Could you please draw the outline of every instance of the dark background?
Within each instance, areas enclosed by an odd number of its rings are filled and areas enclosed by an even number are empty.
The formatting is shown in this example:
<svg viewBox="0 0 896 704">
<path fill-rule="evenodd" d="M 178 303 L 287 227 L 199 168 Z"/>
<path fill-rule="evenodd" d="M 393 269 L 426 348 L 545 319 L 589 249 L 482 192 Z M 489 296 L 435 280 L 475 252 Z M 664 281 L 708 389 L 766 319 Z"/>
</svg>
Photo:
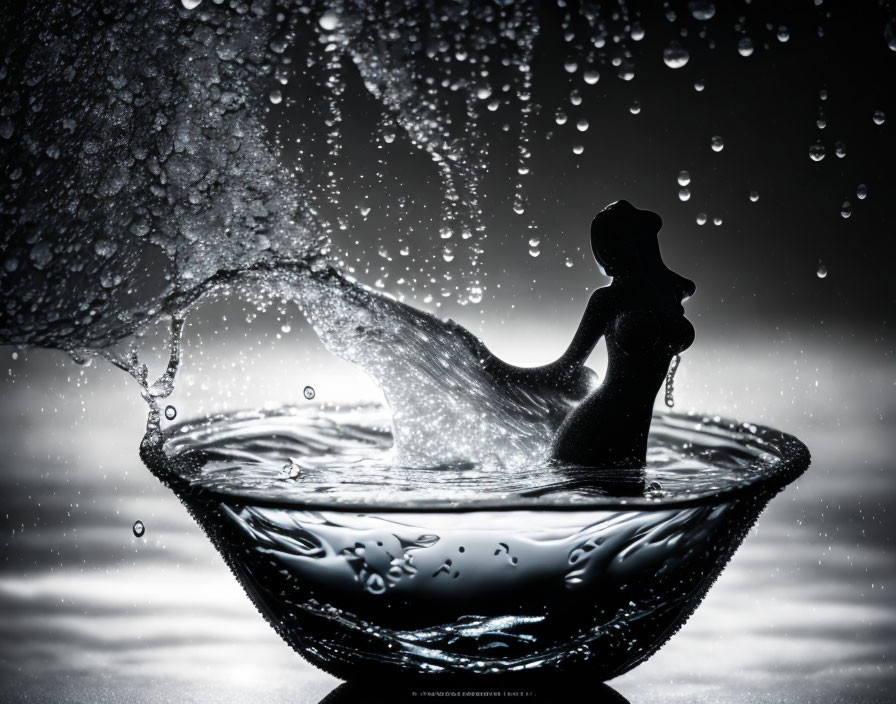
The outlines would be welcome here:
<svg viewBox="0 0 896 704">
<path fill-rule="evenodd" d="M 511 105 L 483 115 L 491 154 L 481 197 L 484 212 L 483 303 L 461 306 L 453 296 L 438 307 L 392 281 L 427 266 L 465 277 L 465 261 L 440 262 L 438 228 L 441 193 L 431 162 L 400 134 L 390 145 L 378 138 L 382 109 L 348 67 L 343 112 L 343 156 L 333 165 L 344 177 L 339 207 L 349 224 L 333 236 L 365 284 L 389 274 L 384 289 L 467 325 L 509 362 L 546 363 L 566 347 L 589 290 L 605 282 L 588 255 L 587 227 L 596 210 L 619 197 L 663 215 L 662 250 L 669 266 L 697 281 L 698 293 L 686 306 L 699 338 L 683 359 L 676 387 L 677 405 L 776 426 L 803 439 L 813 453 L 813 467 L 771 505 L 695 616 L 656 657 L 611 685 L 632 702 L 888 702 L 896 688 L 893 524 L 896 501 L 894 477 L 893 242 L 895 57 L 883 34 L 894 13 L 885 2 L 716 3 L 716 16 L 706 24 L 692 19 L 685 2 L 620 4 L 646 31 L 642 42 L 628 42 L 636 68 L 635 80 L 624 82 L 605 64 L 594 87 L 563 70 L 564 59 L 577 51 L 560 36 L 561 11 L 543 5 L 535 54 L 531 173 L 524 180 L 528 208 L 522 217 L 512 211 L 519 112 Z M 2 458 L 0 462 L 0 614 L 0 696 L 12 701 L 317 701 L 338 683 L 301 662 L 264 624 L 183 508 L 141 465 L 136 453 L 145 411 L 132 380 L 101 362 L 81 368 L 60 351 L 2 348 Z M 353 368 L 327 355 L 293 306 L 272 306 L 265 314 L 237 297 L 200 308 L 187 323 L 184 370 L 173 399 L 182 420 L 220 409 L 293 402 L 310 382 L 323 402 L 375 397 L 376 389 Z M 294 152 L 305 83 L 297 79 L 284 88 L 284 103 L 268 107 L 269 139 L 280 142 L 288 169 Z M 675 38 L 691 52 L 687 66 L 673 71 L 662 64 L 662 50 Z M 416 259 L 381 258 L 378 249 L 396 250 L 399 238 L 414 247 Z M 683 168 L 691 174 L 691 200 L 680 202 L 676 177 Z M 742 35 L 751 36 L 756 51 L 744 58 L 735 49 Z M 809 160 L 809 147 L 820 139 L 828 151 L 821 163 Z M 528 254 L 533 222 L 541 242 L 537 259 Z M 148 526 L 144 539 L 133 538 L 130 527 L 138 517 Z M 561 105 L 571 119 L 560 128 L 552 118 Z M 567 105 L 572 88 L 582 91 L 582 106 Z M 709 148 L 714 134 L 725 138 L 722 153 Z M 587 115 L 589 131 L 578 133 L 573 123 Z M 787 44 L 774 36 L 782 24 L 790 31 Z M 845 159 L 833 154 L 837 140 L 847 145 Z M 868 184 L 868 199 L 855 198 L 859 183 Z M 853 204 L 850 219 L 839 215 L 844 200 Z M 354 206 L 373 203 L 366 221 Z M 880 108 L 887 118 L 879 127 L 871 117 Z M 407 199 L 402 221 L 397 214 L 399 197 Z M 821 258 L 828 277 L 815 275 Z M 815 126 L 821 109 L 827 128 Z"/>
</svg>

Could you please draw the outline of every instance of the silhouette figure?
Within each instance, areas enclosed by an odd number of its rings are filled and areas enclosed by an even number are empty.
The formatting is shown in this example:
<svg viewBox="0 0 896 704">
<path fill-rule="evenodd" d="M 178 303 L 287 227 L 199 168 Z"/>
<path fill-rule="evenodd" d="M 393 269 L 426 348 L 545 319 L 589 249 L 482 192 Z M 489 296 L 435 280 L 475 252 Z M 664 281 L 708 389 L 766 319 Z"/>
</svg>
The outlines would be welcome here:
<svg viewBox="0 0 896 704">
<path fill-rule="evenodd" d="M 661 256 L 657 236 L 663 222 L 657 213 L 637 209 L 623 199 L 608 206 L 594 218 L 591 228 L 592 251 L 602 271 L 613 278 L 611 284 L 593 292 L 575 336 L 564 355 L 551 366 L 570 378 L 576 376 L 601 336 L 605 336 L 608 352 L 608 369 L 603 383 L 586 397 L 564 420 L 553 440 L 552 457 L 557 463 L 595 467 L 622 467 L 643 468 L 646 463 L 647 438 L 656 394 L 662 385 L 672 358 L 692 344 L 695 336 L 694 328 L 684 316 L 683 300 L 695 293 L 695 283 L 666 268 Z"/>
</svg>

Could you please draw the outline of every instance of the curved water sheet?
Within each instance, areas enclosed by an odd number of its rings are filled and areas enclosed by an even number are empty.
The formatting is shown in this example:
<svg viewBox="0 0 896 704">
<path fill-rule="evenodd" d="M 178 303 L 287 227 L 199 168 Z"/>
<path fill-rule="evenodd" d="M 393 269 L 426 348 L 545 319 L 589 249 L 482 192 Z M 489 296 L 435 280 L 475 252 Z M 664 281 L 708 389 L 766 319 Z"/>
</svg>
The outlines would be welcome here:
<svg viewBox="0 0 896 704">
<path fill-rule="evenodd" d="M 367 407 L 239 413 L 182 424 L 168 431 L 164 447 L 147 439 L 142 454 L 149 467 L 176 492 L 215 544 L 260 611 L 283 638 L 309 661 L 345 679 L 388 671 L 407 676 L 456 674 L 503 675 L 577 673 L 607 680 L 630 669 L 654 653 L 692 613 L 770 498 L 809 465 L 808 451 L 798 440 L 770 429 L 702 417 L 665 414 L 655 418 L 646 471 L 612 475 L 541 466 L 511 472 L 497 464 L 402 468 L 391 461 L 387 416 L 381 408 Z"/>
</svg>

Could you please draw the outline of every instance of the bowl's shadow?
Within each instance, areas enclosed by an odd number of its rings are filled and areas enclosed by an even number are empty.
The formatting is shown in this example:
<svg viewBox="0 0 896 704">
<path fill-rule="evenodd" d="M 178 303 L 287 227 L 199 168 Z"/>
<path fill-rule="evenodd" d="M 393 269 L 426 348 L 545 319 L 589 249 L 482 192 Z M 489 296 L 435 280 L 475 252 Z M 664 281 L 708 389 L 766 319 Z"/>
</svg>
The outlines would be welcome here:
<svg viewBox="0 0 896 704">
<path fill-rule="evenodd" d="M 534 678 L 522 680 L 506 677 L 498 681 L 457 678 L 451 685 L 443 682 L 395 680 L 391 678 L 386 682 L 363 680 L 345 682 L 337 687 L 321 700 L 318 704 L 353 704 L 373 702 L 388 702 L 392 704 L 419 703 L 427 700 L 438 699 L 455 702 L 491 700 L 517 700 L 557 702 L 567 698 L 571 700 L 584 700 L 592 704 L 631 704 L 628 700 L 611 687 L 604 683 L 579 677 L 557 677 Z"/>
</svg>

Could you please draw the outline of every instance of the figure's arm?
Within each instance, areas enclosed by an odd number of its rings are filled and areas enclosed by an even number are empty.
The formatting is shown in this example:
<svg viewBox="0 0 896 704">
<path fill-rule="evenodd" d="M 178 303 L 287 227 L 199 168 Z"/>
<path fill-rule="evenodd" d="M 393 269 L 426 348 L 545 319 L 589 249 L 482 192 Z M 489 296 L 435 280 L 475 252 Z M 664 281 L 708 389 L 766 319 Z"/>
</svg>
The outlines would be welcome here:
<svg viewBox="0 0 896 704">
<path fill-rule="evenodd" d="M 595 291 L 590 298 L 580 323 L 572 340 L 566 351 L 554 364 L 566 371 L 573 371 L 583 366 L 596 345 L 600 337 L 604 335 L 606 327 L 611 318 L 611 307 L 610 294 L 606 287 Z"/>
</svg>

